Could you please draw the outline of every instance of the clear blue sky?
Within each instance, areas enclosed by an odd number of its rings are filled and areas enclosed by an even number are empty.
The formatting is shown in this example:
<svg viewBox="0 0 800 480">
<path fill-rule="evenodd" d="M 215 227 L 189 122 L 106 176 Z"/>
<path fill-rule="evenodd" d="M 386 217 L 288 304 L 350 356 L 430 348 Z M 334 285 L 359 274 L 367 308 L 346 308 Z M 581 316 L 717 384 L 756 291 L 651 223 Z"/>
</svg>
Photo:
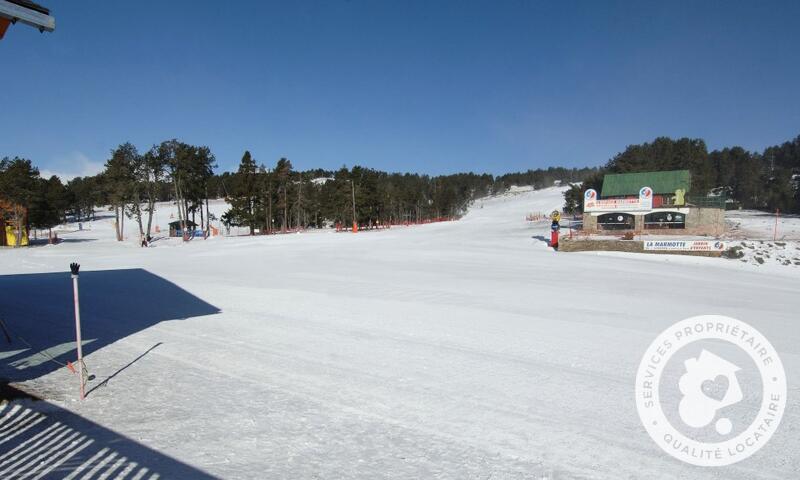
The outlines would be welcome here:
<svg viewBox="0 0 800 480">
<path fill-rule="evenodd" d="M 462 171 L 501 173 L 539 167 L 599 165 L 629 144 L 649 141 L 659 135 L 701 137 L 713 148 L 737 144 L 753 150 L 785 141 L 800 133 L 800 2 L 674 2 L 382 1 L 270 2 L 138 1 L 132 2 L 41 0 L 56 16 L 57 30 L 45 35 L 27 27 L 13 25 L 1 42 L 0 155 L 29 157 L 45 171 L 71 175 L 95 173 L 115 145 L 130 140 L 142 150 L 169 137 L 210 146 L 222 170 L 234 170 L 245 148 L 260 162 L 270 164 L 285 155 L 300 169 L 358 164 L 391 171 L 413 171 L 435 174 Z"/>
</svg>

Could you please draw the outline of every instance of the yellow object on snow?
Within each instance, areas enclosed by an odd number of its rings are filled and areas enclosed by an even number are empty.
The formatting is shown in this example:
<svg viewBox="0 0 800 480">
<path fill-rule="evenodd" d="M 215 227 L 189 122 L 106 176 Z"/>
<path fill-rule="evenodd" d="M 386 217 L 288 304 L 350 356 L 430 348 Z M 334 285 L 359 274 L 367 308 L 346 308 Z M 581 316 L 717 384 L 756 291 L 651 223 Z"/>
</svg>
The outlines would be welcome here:
<svg viewBox="0 0 800 480">
<path fill-rule="evenodd" d="M 11 246 L 16 246 L 17 237 L 16 236 L 16 229 L 10 225 L 5 226 L 6 245 Z M 27 231 L 23 228 L 22 232 L 20 244 L 22 246 L 26 246 L 29 244 L 28 235 Z"/>
</svg>

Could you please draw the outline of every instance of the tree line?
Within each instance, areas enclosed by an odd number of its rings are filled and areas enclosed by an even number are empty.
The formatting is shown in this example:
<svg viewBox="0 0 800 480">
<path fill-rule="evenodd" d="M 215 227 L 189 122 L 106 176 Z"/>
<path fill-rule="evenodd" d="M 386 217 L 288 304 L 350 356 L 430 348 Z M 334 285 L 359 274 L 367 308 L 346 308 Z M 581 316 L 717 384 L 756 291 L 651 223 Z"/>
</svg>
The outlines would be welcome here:
<svg viewBox="0 0 800 480">
<path fill-rule="evenodd" d="M 744 208 L 792 213 L 800 213 L 800 134 L 792 140 L 766 148 L 761 152 L 751 152 L 739 146 L 729 147 L 708 152 L 705 142 L 701 139 L 660 137 L 649 143 L 628 146 L 624 151 L 614 156 L 601 168 L 586 177 L 581 185 L 573 185 L 565 194 L 565 211 L 572 213 L 582 210 L 583 193 L 589 188 L 601 191 L 604 174 L 610 173 L 628 173 L 685 169 L 691 172 L 691 194 L 695 196 L 725 196 L 731 204 Z"/>
<path fill-rule="evenodd" d="M 220 220 L 227 226 L 239 226 L 264 233 L 355 223 L 365 228 L 394 223 L 421 222 L 439 218 L 456 218 L 464 214 L 474 198 L 503 192 L 513 185 L 530 185 L 541 189 L 558 181 L 574 184 L 565 194 L 565 212 L 580 211 L 585 188 L 601 189 L 604 174 L 684 169 L 692 173 L 692 195 L 722 195 L 745 208 L 800 213 L 800 135 L 790 141 L 754 153 L 738 146 L 709 151 L 702 139 L 658 137 L 652 142 L 629 146 L 600 168 L 548 168 L 499 175 L 468 173 L 433 176 L 413 173 L 391 173 L 360 166 L 330 170 L 318 169 L 299 171 L 284 157 L 269 165 L 259 162 L 246 150 L 236 171 L 215 174 L 216 159 L 208 147 L 191 145 L 174 139 L 162 142 L 141 153 L 132 143 L 125 143 L 112 150 L 101 174 L 76 178 L 64 183 L 56 176 L 42 178 L 30 159 L 5 157 L 0 162 L 0 216 L 7 224 L 47 229 L 70 220 L 93 219 L 98 208 L 106 207 L 114 214 L 117 240 L 123 240 L 126 220 L 132 221 L 139 235 L 145 239 L 153 233 L 152 220 L 158 201 L 176 204 L 181 230 L 197 226 L 207 232 L 215 218 L 208 208 L 209 199 L 225 198 L 231 205 Z"/>
<path fill-rule="evenodd" d="M 68 205 L 65 187 L 57 176 L 46 179 L 40 177 L 38 169 L 27 159 L 5 157 L 0 160 L 0 217 L 1 223 L 9 224 L 15 228 L 15 245 L 20 245 L 24 227 L 27 223 L 35 228 L 48 229 L 65 221 Z M 5 231 L 0 233 L 5 236 Z"/>
<path fill-rule="evenodd" d="M 51 230 L 54 226 L 71 220 L 78 221 L 94 219 L 97 207 L 107 207 L 114 213 L 116 239 L 122 242 L 126 218 L 134 220 L 141 238 L 148 238 L 152 232 L 152 219 L 158 201 L 170 200 L 178 206 L 178 219 L 182 228 L 199 213 L 201 225 L 208 227 L 208 187 L 216 165 L 214 156 L 207 147 L 190 145 L 176 140 L 167 140 L 141 154 L 131 142 L 120 145 L 112 151 L 103 171 L 99 175 L 75 178 L 64 185 L 58 176 L 42 179 L 38 170 L 29 159 L 7 157 L 0 160 L 0 217 L 15 227 L 18 245 L 24 227 L 28 225 L 34 228 Z"/>
<path fill-rule="evenodd" d="M 257 230 L 267 233 L 294 229 L 356 224 L 363 228 L 371 228 L 382 225 L 461 217 L 475 198 L 505 191 L 512 184 L 534 184 L 540 187 L 551 186 L 557 180 L 579 180 L 595 170 L 554 168 L 511 174 L 495 177 L 489 174 L 464 173 L 435 176 L 406 173 L 390 173 L 361 166 L 343 167 L 334 171 L 321 170 L 295 171 L 290 161 L 281 157 L 274 166 L 259 165 L 246 150 L 236 173 L 221 175 L 220 185 L 224 190 L 224 196 L 231 204 L 231 209 L 221 218 L 226 225 L 247 226 L 252 234 Z"/>
<path fill-rule="evenodd" d="M 490 175 L 469 173 L 431 177 L 426 175 L 390 173 L 359 166 L 341 168 L 335 171 L 321 170 L 295 171 L 290 160 L 281 157 L 272 167 L 257 163 L 250 153 L 246 150 L 236 173 L 223 175 L 219 182 L 231 207 L 222 217 L 224 224 L 248 227 L 251 234 L 257 230 L 267 233 L 307 228 L 320 228 L 336 224 L 347 225 L 355 223 L 366 229 L 392 223 L 415 222 L 445 217 L 452 218 L 464 213 L 472 199 L 495 192 L 494 178 Z"/>
<path fill-rule="evenodd" d="M 552 186 L 555 181 L 580 181 L 597 170 L 592 168 L 576 169 L 552 168 L 495 176 L 488 174 L 464 173 L 434 176 L 412 173 L 391 173 L 360 166 L 342 167 L 337 170 L 295 170 L 290 160 L 282 158 L 269 165 L 257 162 L 249 151 L 245 152 L 236 171 L 215 174 L 216 159 L 208 147 L 192 145 L 173 139 L 153 146 L 142 153 L 132 143 L 124 143 L 112 150 L 102 172 L 94 176 L 78 177 L 64 183 L 55 175 L 45 180 L 29 159 L 5 157 L 0 163 L 0 215 L 14 225 L 28 225 L 41 230 L 69 221 L 93 220 L 97 209 L 105 208 L 114 214 L 117 241 L 124 239 L 126 222 L 132 222 L 140 238 L 149 238 L 153 232 L 153 217 L 158 201 L 176 204 L 181 230 L 199 228 L 207 232 L 212 221 L 221 220 L 224 225 L 246 227 L 251 234 L 356 224 L 363 228 L 407 222 L 418 222 L 462 216 L 475 198 L 502 192 L 512 185 Z M 220 219 L 209 212 L 208 200 L 224 198 L 231 206 Z"/>
</svg>

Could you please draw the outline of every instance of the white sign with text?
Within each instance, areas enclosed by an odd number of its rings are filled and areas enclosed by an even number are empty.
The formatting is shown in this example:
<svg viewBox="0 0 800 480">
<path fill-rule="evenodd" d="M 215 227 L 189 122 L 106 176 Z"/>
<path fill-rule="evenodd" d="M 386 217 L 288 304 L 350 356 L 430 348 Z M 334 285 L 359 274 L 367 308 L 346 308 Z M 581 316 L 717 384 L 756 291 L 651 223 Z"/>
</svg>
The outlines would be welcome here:
<svg viewBox="0 0 800 480">
<path fill-rule="evenodd" d="M 653 206 L 653 190 L 649 187 L 641 187 L 638 198 L 621 198 L 599 199 L 596 190 L 592 189 L 585 190 L 584 198 L 584 212 L 634 211 L 645 211 L 652 210 Z"/>
<path fill-rule="evenodd" d="M 725 250 L 726 246 L 725 242 L 717 240 L 649 240 L 644 242 L 644 251 L 699 251 L 720 252 Z"/>
</svg>

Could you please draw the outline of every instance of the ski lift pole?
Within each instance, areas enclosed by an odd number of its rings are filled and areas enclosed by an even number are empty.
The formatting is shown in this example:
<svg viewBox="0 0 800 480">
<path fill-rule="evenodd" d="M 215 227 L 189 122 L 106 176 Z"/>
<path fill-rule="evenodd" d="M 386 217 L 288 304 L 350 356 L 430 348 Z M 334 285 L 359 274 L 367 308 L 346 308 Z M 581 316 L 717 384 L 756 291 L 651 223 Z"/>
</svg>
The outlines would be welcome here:
<svg viewBox="0 0 800 480">
<path fill-rule="evenodd" d="M 79 290 L 78 281 L 80 264 L 75 263 L 70 263 L 71 277 L 73 282 L 74 302 L 75 318 L 76 334 L 77 352 L 78 374 L 80 385 L 80 399 L 84 401 L 85 395 L 85 384 L 84 380 L 85 376 L 85 368 L 83 360 L 82 351 L 81 325 L 80 320 Z"/>
<path fill-rule="evenodd" d="M 352 192 L 352 199 L 353 219 L 352 232 L 357 234 L 358 230 L 358 227 L 356 219 L 356 214 L 355 193 L 355 189 L 354 182 L 351 178 Z"/>
<path fill-rule="evenodd" d="M 778 226 L 780 214 L 780 209 L 776 209 L 776 215 L 774 231 L 773 237 L 773 241 L 777 241 L 777 236 Z"/>
</svg>

